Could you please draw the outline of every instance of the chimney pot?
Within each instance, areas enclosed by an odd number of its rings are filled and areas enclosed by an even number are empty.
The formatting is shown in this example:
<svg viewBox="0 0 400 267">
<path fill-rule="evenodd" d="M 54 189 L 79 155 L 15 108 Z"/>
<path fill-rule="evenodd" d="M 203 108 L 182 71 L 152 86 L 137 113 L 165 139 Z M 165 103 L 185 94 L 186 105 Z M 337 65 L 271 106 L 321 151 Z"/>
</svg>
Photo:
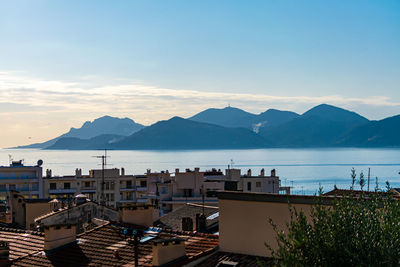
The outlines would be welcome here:
<svg viewBox="0 0 400 267">
<path fill-rule="evenodd" d="M 9 253 L 9 242 L 5 241 L 0 241 L 0 266 L 8 266 L 10 264 Z"/>
<path fill-rule="evenodd" d="M 248 177 L 251 177 L 251 169 L 248 169 L 247 174 Z"/>
</svg>

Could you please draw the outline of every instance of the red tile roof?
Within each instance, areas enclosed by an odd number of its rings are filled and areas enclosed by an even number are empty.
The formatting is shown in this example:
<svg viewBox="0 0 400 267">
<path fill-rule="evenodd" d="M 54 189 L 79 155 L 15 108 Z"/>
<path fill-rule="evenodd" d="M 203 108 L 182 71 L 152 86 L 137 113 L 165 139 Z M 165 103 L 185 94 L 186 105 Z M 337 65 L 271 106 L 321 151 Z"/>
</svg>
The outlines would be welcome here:
<svg viewBox="0 0 400 267">
<path fill-rule="evenodd" d="M 123 228 L 117 225 L 113 225 L 107 224 L 96 228 L 77 236 L 77 243 L 57 250 L 46 255 L 43 251 L 13 261 L 13 266 L 86 266 L 105 265 L 109 266 L 134 265 L 134 246 L 128 243 L 123 233 Z M 215 236 L 209 235 L 186 235 L 161 232 L 157 238 L 173 238 L 177 237 L 186 239 L 185 243 L 186 251 L 189 260 L 192 260 L 204 253 L 209 253 L 218 247 L 218 240 Z M 139 266 L 152 266 L 152 241 L 139 244 Z M 117 249 L 118 257 L 114 256 Z"/>
<path fill-rule="evenodd" d="M 10 258 L 11 260 L 34 253 L 35 252 L 43 250 L 44 243 L 44 239 L 43 234 L 38 232 L 4 227 L 0 227 L 0 240 L 9 242 L 10 254 Z"/>
</svg>

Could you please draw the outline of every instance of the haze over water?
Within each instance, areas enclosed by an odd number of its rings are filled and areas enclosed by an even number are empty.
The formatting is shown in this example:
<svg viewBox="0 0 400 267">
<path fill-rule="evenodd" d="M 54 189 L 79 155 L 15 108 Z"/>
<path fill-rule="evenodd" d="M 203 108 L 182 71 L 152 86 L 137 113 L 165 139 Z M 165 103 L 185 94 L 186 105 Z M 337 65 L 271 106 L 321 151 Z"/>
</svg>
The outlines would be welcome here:
<svg viewBox="0 0 400 267">
<path fill-rule="evenodd" d="M 371 168 L 371 176 L 370 189 L 375 189 L 375 177 L 377 177 L 381 188 L 385 188 L 385 180 L 389 181 L 392 187 L 400 187 L 400 149 L 363 149 L 348 148 L 344 149 L 264 149 L 242 150 L 201 150 L 179 151 L 107 151 L 108 157 L 108 168 L 125 168 L 126 174 L 144 174 L 148 168 L 154 171 L 168 170 L 173 173 L 176 167 L 183 171 L 187 168 L 199 167 L 203 170 L 214 168 L 225 170 L 232 159 L 234 168 L 240 168 L 244 174 L 250 167 L 253 175 L 258 175 L 261 169 L 265 168 L 267 175 L 271 169 L 275 168 L 283 186 L 291 186 L 293 181 L 294 188 L 292 192 L 296 194 L 313 194 L 318 190 L 320 183 L 325 192 L 331 190 L 336 183 L 338 188 L 349 188 L 351 183 L 350 172 L 354 166 L 358 174 L 363 171 L 366 179 L 368 174 L 368 168 Z M 81 168 L 85 175 L 91 169 L 101 168 L 100 160 L 92 156 L 102 155 L 105 151 L 77 151 L 55 150 L 17 149 L 0 149 L 0 165 L 9 165 L 9 154 L 15 160 L 24 159 L 26 165 L 35 165 L 38 159 L 44 160 L 43 169 L 52 169 L 53 175 L 73 175 L 76 168 Z"/>
</svg>

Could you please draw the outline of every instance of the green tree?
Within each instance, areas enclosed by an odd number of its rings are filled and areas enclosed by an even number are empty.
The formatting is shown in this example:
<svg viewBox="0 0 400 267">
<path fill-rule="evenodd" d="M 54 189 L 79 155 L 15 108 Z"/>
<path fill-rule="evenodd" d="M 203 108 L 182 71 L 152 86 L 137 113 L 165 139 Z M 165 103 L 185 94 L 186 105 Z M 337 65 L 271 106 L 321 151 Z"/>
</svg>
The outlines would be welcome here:
<svg viewBox="0 0 400 267">
<path fill-rule="evenodd" d="M 352 184 L 350 189 L 353 190 L 354 190 L 354 185 L 356 181 L 356 175 L 357 177 L 356 172 L 356 171 L 353 167 L 351 170 Z"/>
<path fill-rule="evenodd" d="M 302 211 L 290 208 L 292 220 L 288 222 L 286 231 L 280 229 L 271 221 L 277 235 L 278 248 L 273 250 L 267 245 L 276 261 L 276 265 L 285 266 L 400 266 L 400 201 L 394 198 L 393 193 L 379 191 L 374 194 L 363 194 L 357 198 L 349 195 L 335 198 L 330 205 L 324 205 L 321 197 L 316 197 L 315 204 L 312 208 L 311 215 L 307 217 Z"/>
</svg>

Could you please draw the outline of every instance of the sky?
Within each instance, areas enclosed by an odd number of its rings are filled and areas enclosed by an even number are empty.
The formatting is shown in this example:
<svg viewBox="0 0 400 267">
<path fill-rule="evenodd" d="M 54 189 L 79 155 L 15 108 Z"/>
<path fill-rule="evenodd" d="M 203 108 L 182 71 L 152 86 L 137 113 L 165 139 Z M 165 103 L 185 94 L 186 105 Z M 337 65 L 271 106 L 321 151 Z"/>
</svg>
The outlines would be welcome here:
<svg viewBox="0 0 400 267">
<path fill-rule="evenodd" d="M 256 114 L 272 108 L 302 113 L 318 104 L 327 103 L 355 111 L 370 119 L 380 119 L 400 113 L 400 1 L 339 0 L 335 1 L 256 0 L 242 1 L 229 0 L 207 1 L 161 0 L 157 1 L 47 0 L 1 0 L 0 8 L 0 122 L 3 126 L 0 136 L 0 148 L 45 141 L 68 131 L 70 127 L 80 127 L 84 122 L 105 115 L 127 117 L 146 125 L 175 116 L 188 117 L 208 108 L 222 108 L 230 105 Z"/>
</svg>

